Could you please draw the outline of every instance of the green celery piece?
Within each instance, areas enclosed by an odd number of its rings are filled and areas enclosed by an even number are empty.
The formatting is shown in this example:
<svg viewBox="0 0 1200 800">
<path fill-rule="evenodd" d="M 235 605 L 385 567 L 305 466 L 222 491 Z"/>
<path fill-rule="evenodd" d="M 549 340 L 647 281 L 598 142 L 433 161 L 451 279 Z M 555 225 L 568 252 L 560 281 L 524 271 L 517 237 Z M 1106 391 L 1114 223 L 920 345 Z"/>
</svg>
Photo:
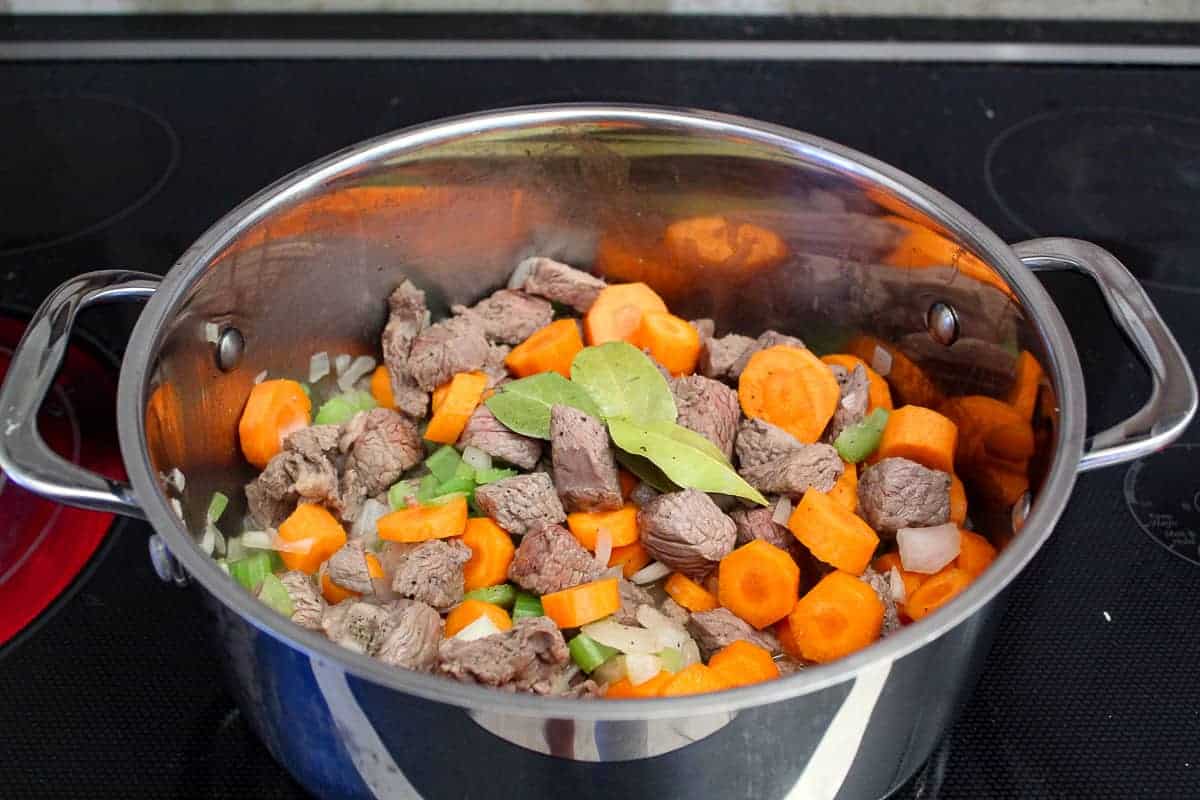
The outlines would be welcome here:
<svg viewBox="0 0 1200 800">
<path fill-rule="evenodd" d="M 269 573 L 263 577 L 257 597 L 265 604 L 286 617 L 290 618 L 294 612 L 294 606 L 286 588 L 274 574 Z"/>
<path fill-rule="evenodd" d="M 473 590 L 465 594 L 465 599 L 473 599 L 507 608 L 511 607 L 515 600 L 517 593 L 515 587 L 506 583 Z"/>
<path fill-rule="evenodd" d="M 619 651 L 614 648 L 598 643 L 586 634 L 580 633 L 570 640 L 568 647 L 571 657 L 584 673 L 590 673 L 614 655 L 617 655 Z"/>
<path fill-rule="evenodd" d="M 446 492 L 448 493 L 439 494 L 429 499 L 426 504 L 431 505 L 442 505 L 458 498 L 466 498 L 469 504 L 474 495 L 464 492 L 458 491 Z"/>
<path fill-rule="evenodd" d="M 571 366 L 571 381 L 583 388 L 599 408 L 603 418 L 623 417 L 643 422 L 676 422 L 677 414 L 674 399 L 666 380 L 646 354 L 627 342 L 617 341 L 585 348 L 576 355 Z"/>
<path fill-rule="evenodd" d="M 212 497 L 207 512 L 207 520 L 212 523 L 216 523 L 221 517 L 228 505 L 229 500 L 227 496 L 220 492 L 215 492 Z"/>
<path fill-rule="evenodd" d="M 456 472 L 463 463 L 460 454 L 451 446 L 445 445 L 439 448 L 426 459 L 425 465 L 428 469 L 437 479 L 441 484 L 457 476 Z"/>
<path fill-rule="evenodd" d="M 879 445 L 889 417 L 889 412 L 882 408 L 877 408 L 863 420 L 842 430 L 834 441 L 834 446 L 843 460 L 853 463 L 861 462 L 873 453 Z"/>
<path fill-rule="evenodd" d="M 493 468 L 481 470 L 477 470 L 475 476 L 475 483 L 478 485 L 484 485 L 511 477 L 515 477 L 518 473 L 516 469 L 491 467 Z"/>
<path fill-rule="evenodd" d="M 672 647 L 667 647 L 657 653 L 661 661 L 665 670 L 672 673 L 678 673 L 683 667 L 683 659 L 682 654 L 679 650 Z"/>
<path fill-rule="evenodd" d="M 552 405 L 562 405 L 574 407 L 597 418 L 601 416 L 599 409 L 585 390 L 556 372 L 544 372 L 498 386 L 494 395 L 486 400 L 485 404 L 501 423 L 511 430 L 526 436 L 543 439 L 550 439 L 550 417 Z"/>
<path fill-rule="evenodd" d="M 392 510 L 399 510 L 407 507 L 412 502 L 416 502 L 417 495 L 419 488 L 419 481 L 415 479 L 400 480 L 388 489 L 388 503 Z"/>
<path fill-rule="evenodd" d="M 526 592 L 518 591 L 514 601 L 512 615 L 514 622 L 522 618 L 544 616 L 544 612 L 540 598 L 532 594 Z"/>
<path fill-rule="evenodd" d="M 228 564 L 230 575 L 247 590 L 253 593 L 257 591 L 266 576 L 272 574 L 272 561 L 270 552 L 261 550 L 255 552 L 251 555 Z"/>
<path fill-rule="evenodd" d="M 281 556 L 277 551 L 271 550 L 269 551 L 259 551 L 262 552 L 266 552 L 270 561 L 270 571 L 275 572 L 284 571 L 286 568 Z"/>
<path fill-rule="evenodd" d="M 376 402 L 369 392 L 356 390 L 333 396 L 322 405 L 314 418 L 314 424 L 342 424 L 348 421 L 361 411 L 368 410 L 377 406 Z"/>
<path fill-rule="evenodd" d="M 437 495 L 440 482 L 434 474 L 429 474 L 422 477 L 420 480 L 416 497 L 418 503 L 424 504 Z"/>
<path fill-rule="evenodd" d="M 440 484 L 437 488 L 436 496 L 441 496 L 455 493 L 468 494 L 473 493 L 476 486 L 474 479 L 470 477 L 455 477 Z"/>
<path fill-rule="evenodd" d="M 475 483 L 476 470 L 469 464 L 461 460 L 459 464 L 456 468 L 451 480 L 458 480 L 465 479 Z"/>
</svg>

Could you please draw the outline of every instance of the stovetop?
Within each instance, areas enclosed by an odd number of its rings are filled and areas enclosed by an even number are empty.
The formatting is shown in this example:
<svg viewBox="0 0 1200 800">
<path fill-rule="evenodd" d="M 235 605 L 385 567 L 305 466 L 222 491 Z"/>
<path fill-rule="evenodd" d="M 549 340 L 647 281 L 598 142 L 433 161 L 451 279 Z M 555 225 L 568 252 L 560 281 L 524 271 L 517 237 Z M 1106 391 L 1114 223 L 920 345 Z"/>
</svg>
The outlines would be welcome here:
<svg viewBox="0 0 1200 800">
<path fill-rule="evenodd" d="M 949 194 L 1010 241 L 1046 234 L 1086 237 L 1113 249 L 1137 274 L 1199 369 L 1200 229 L 1192 222 L 1200 201 L 1200 107 L 1200 71 L 1189 68 L 737 60 L 342 59 L 333 61 L 224 58 L 210 61 L 0 61 L 0 309 L 27 313 L 60 281 L 84 270 L 121 266 L 161 273 L 215 219 L 253 191 L 309 161 L 358 140 L 410 124 L 484 108 L 553 101 L 602 100 L 683 105 L 741 114 L 815 133 L 878 156 Z M 897 797 L 1183 797 L 1200 795 L 1200 637 L 1196 609 L 1200 564 L 1194 532 L 1200 508 L 1193 465 L 1200 439 L 1194 426 L 1182 444 L 1141 464 L 1082 475 L 1056 533 L 1010 589 L 1009 608 L 975 694 L 930 763 Z M 146 555 L 146 525 L 121 521 L 61 609 L 0 658 L 0 786 L 1 797 L 295 797 L 303 794 L 249 731 L 221 681 L 216 653 L 193 622 L 201 612 L 198 594 L 159 582 Z M 1046 281 L 1075 333 L 1089 386 L 1089 429 L 1098 430 L 1138 407 L 1150 384 L 1143 369 L 1108 320 L 1097 291 L 1081 279 L 1057 275 Z M 111 307 L 86 316 L 83 328 L 118 353 L 137 311 Z"/>
</svg>

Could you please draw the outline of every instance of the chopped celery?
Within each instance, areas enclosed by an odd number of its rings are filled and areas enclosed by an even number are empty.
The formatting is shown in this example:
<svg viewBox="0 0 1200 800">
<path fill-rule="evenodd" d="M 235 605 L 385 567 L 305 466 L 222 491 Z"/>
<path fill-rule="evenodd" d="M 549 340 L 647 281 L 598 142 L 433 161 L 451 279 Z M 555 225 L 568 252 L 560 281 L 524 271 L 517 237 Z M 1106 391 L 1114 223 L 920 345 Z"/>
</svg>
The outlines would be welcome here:
<svg viewBox="0 0 1200 800">
<path fill-rule="evenodd" d="M 431 473 L 436 477 L 439 482 L 446 482 L 455 477 L 458 469 L 463 463 L 459 454 L 452 446 L 444 445 L 434 452 L 425 460 L 425 465 Z"/>
<path fill-rule="evenodd" d="M 544 611 L 540 599 L 536 596 L 519 590 L 516 594 L 513 605 L 512 618 L 514 622 L 522 618 L 544 616 Z"/>
<path fill-rule="evenodd" d="M 437 487 L 437 496 L 455 493 L 471 494 L 474 490 L 476 485 L 472 478 L 458 478 L 456 477 L 442 483 Z"/>
<path fill-rule="evenodd" d="M 466 593 L 465 598 L 478 600 L 507 608 L 513 605 L 517 594 L 515 588 L 510 584 L 505 583 L 473 590 Z"/>
<path fill-rule="evenodd" d="M 377 407 L 377 403 L 369 392 L 354 390 L 332 397 L 321 406 L 314 419 L 314 424 L 342 424 L 347 422 L 359 412 Z"/>
<path fill-rule="evenodd" d="M 240 537 L 231 537 L 226 540 L 226 549 L 225 560 L 230 561 L 234 561 L 239 560 L 248 554 L 248 549 L 244 547 Z"/>
<path fill-rule="evenodd" d="M 285 616 L 290 618 L 294 612 L 294 607 L 287 589 L 274 574 L 268 573 L 263 577 L 257 597 L 265 604 Z"/>
<path fill-rule="evenodd" d="M 471 465 L 464 461 L 460 461 L 451 479 L 449 480 L 468 480 L 474 483 L 476 471 Z"/>
<path fill-rule="evenodd" d="M 270 571 L 275 572 L 282 571 L 286 569 L 285 565 L 280 554 L 274 550 L 262 551 L 266 552 L 270 560 Z"/>
<path fill-rule="evenodd" d="M 884 408 L 877 408 L 861 422 L 846 427 L 835 439 L 834 446 L 843 460 L 853 463 L 861 462 L 877 449 L 890 413 Z"/>
<path fill-rule="evenodd" d="M 433 474 L 423 476 L 419 483 L 416 498 L 419 504 L 423 504 L 427 503 L 438 494 L 439 479 Z"/>
<path fill-rule="evenodd" d="M 396 482 L 388 491 L 388 501 L 392 510 L 399 510 L 405 508 L 411 503 L 416 502 L 419 489 L 419 481 L 411 479 Z"/>
<path fill-rule="evenodd" d="M 266 576 L 272 574 L 272 561 L 270 551 L 255 551 L 253 554 L 228 564 L 230 575 L 240 584 L 250 592 L 256 592 Z"/>
<path fill-rule="evenodd" d="M 207 513 L 207 518 L 208 522 L 214 523 L 218 521 L 224 512 L 228 504 L 229 500 L 227 496 L 220 492 L 215 492 L 211 498 Z"/>
<path fill-rule="evenodd" d="M 599 643 L 581 632 L 569 641 L 568 648 L 571 656 L 575 663 L 586 673 L 590 673 L 620 651 L 613 648 Z"/>
<path fill-rule="evenodd" d="M 662 663 L 664 669 L 669 672 L 674 673 L 679 672 L 684 667 L 682 652 L 674 647 L 668 647 L 656 653 Z"/>
<path fill-rule="evenodd" d="M 485 485 L 496 481 L 515 476 L 519 473 L 514 469 L 493 467 L 487 469 L 477 470 L 475 476 L 475 483 L 478 485 Z"/>
<path fill-rule="evenodd" d="M 470 502 L 470 496 L 465 492 L 449 492 L 430 498 L 427 502 L 428 505 L 443 505 L 453 500 L 460 498 L 466 498 Z"/>
</svg>

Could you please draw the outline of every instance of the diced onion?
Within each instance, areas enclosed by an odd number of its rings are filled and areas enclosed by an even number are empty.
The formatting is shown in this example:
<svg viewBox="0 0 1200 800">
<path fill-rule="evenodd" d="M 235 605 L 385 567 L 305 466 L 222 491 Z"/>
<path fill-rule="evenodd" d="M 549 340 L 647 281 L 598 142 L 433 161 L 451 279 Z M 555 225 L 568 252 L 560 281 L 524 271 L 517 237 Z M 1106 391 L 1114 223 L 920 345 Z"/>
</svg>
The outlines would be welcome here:
<svg viewBox="0 0 1200 800">
<path fill-rule="evenodd" d="M 352 358 L 349 354 L 338 354 L 334 360 L 334 369 L 339 376 L 349 368 Z"/>
<path fill-rule="evenodd" d="M 246 556 L 246 549 L 242 544 L 241 537 L 231 537 L 226 542 L 226 559 L 230 562 L 240 560 Z"/>
<path fill-rule="evenodd" d="M 897 603 L 904 603 L 907 599 L 905 586 L 902 577 L 896 567 L 891 567 L 888 574 L 890 594 L 892 600 Z"/>
<path fill-rule="evenodd" d="M 180 501 L 176 498 L 170 498 L 169 503 L 171 507 L 179 518 L 184 519 L 184 512 Z"/>
<path fill-rule="evenodd" d="M 667 576 L 672 572 L 671 568 L 660 562 L 654 562 L 635 573 L 630 579 L 633 583 L 641 585 L 648 584 Z"/>
<path fill-rule="evenodd" d="M 606 566 L 611 558 L 612 548 L 612 537 L 610 531 L 604 527 L 600 527 L 597 534 L 595 552 L 595 559 L 602 565 Z"/>
<path fill-rule="evenodd" d="M 566 669 L 558 672 L 551 680 L 551 687 L 550 694 L 554 695 L 566 693 L 571 687 L 571 683 L 581 672 L 577 666 L 572 665 Z"/>
<path fill-rule="evenodd" d="M 484 470 L 492 469 L 492 458 L 489 454 L 478 448 L 473 446 L 468 446 L 463 449 L 461 456 L 463 461 L 477 471 Z"/>
<path fill-rule="evenodd" d="M 356 358 L 348 365 L 344 369 L 340 369 L 337 384 L 341 392 L 349 391 L 357 382 L 375 369 L 376 360 L 369 356 L 363 355 Z"/>
<path fill-rule="evenodd" d="M 207 524 L 204 533 L 198 542 L 197 545 L 202 552 L 209 556 L 213 555 L 215 548 L 215 535 L 217 531 L 213 525 Z"/>
<path fill-rule="evenodd" d="M 659 646 L 658 650 L 669 648 L 682 651 L 688 642 L 692 641 L 686 630 L 666 617 L 661 611 L 649 605 L 640 605 L 636 611 L 637 622 L 655 635 Z"/>
<path fill-rule="evenodd" d="M 786 496 L 781 496 L 776 505 L 772 517 L 772 521 L 776 524 L 786 527 L 793 510 L 793 505 L 791 499 Z"/>
<path fill-rule="evenodd" d="M 492 619 L 486 615 L 481 615 L 457 633 L 453 638 L 465 641 L 472 641 L 486 637 L 501 632 Z"/>
<path fill-rule="evenodd" d="M 220 531 L 213 523 L 209 522 L 206 527 L 206 537 L 211 533 L 213 540 L 213 547 L 212 554 L 216 557 L 224 557 L 226 554 L 226 542 L 224 536 Z"/>
<path fill-rule="evenodd" d="M 365 501 L 350 531 L 350 539 L 363 539 L 365 548 L 372 549 L 378 539 L 378 531 L 377 524 L 380 518 L 388 514 L 391 510 L 389 506 L 372 498 Z"/>
<path fill-rule="evenodd" d="M 623 655 L 617 655 L 608 659 L 591 673 L 591 678 L 601 684 L 608 685 L 627 677 L 626 664 L 626 657 Z"/>
<path fill-rule="evenodd" d="M 253 383 L 257 385 L 263 382 L 267 378 L 268 374 L 268 370 L 263 370 L 255 376 Z"/>
<path fill-rule="evenodd" d="M 179 468 L 175 466 L 166 477 L 166 484 L 174 489 L 181 494 L 186 488 L 186 480 L 185 476 Z"/>
<path fill-rule="evenodd" d="M 626 654 L 654 654 L 660 649 L 657 636 L 654 632 L 639 628 L 619 624 L 610 618 L 607 618 L 581 627 L 583 632 L 597 642 L 614 648 Z"/>
<path fill-rule="evenodd" d="M 936 573 L 956 558 L 960 549 L 960 533 L 958 527 L 951 522 L 937 526 L 918 528 L 901 528 L 896 535 L 901 563 L 904 570 L 926 574 Z"/>
<path fill-rule="evenodd" d="M 322 351 L 312 355 L 310 359 L 309 372 L 308 378 L 309 382 L 314 384 L 319 381 L 330 373 L 330 360 L 327 352 Z"/>
<path fill-rule="evenodd" d="M 892 366 L 892 355 L 883 347 L 876 345 L 872 355 L 872 368 L 883 377 L 887 377 L 890 373 Z"/>
<path fill-rule="evenodd" d="M 605 570 L 596 580 L 600 580 L 619 579 L 623 577 L 623 566 L 618 564 Z"/>
<path fill-rule="evenodd" d="M 204 325 L 204 337 L 206 342 L 216 344 L 219 339 L 220 330 L 217 324 L 210 322 L 206 322 Z"/>
<path fill-rule="evenodd" d="M 657 655 L 627 655 L 625 659 L 627 676 L 632 685 L 637 686 L 657 676 L 662 669 L 662 663 Z"/>
<path fill-rule="evenodd" d="M 531 257 L 523 260 L 518 264 L 511 275 L 507 284 L 507 288 L 514 290 L 522 289 L 531 275 L 539 257 Z"/>
<path fill-rule="evenodd" d="M 682 668 L 698 663 L 702 662 L 701 656 L 698 645 L 694 640 L 689 639 L 682 649 Z"/>
<path fill-rule="evenodd" d="M 291 541 L 281 539 L 271 531 L 255 531 L 245 531 L 241 537 L 243 547 L 250 549 L 271 550 L 282 552 L 305 554 L 310 552 L 315 541 L 311 539 L 306 539 Z"/>
</svg>

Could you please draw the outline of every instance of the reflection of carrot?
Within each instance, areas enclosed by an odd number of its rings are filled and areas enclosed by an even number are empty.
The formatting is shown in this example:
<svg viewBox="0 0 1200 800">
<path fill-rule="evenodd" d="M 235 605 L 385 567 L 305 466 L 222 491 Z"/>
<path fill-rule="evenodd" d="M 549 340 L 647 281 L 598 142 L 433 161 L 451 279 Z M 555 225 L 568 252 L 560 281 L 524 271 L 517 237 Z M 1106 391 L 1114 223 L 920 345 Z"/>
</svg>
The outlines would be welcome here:
<svg viewBox="0 0 1200 800">
<path fill-rule="evenodd" d="M 985 504 L 1005 507 L 1014 504 L 1028 488 L 1028 463 L 1034 452 L 1035 442 L 1031 424 L 1025 416 L 1011 405 L 987 396 L 974 395 L 951 398 L 941 405 L 940 412 L 958 425 L 959 435 L 956 458 L 957 470 L 972 487 L 973 495 Z"/>
<path fill-rule="evenodd" d="M 746 416 L 768 422 L 782 428 L 804 443 L 813 443 L 818 439 L 836 410 L 840 395 L 838 384 L 829 368 L 807 349 L 778 344 L 757 352 L 752 356 L 739 378 L 738 393 L 741 406 Z"/>
<path fill-rule="evenodd" d="M 686 218 L 671 224 L 665 229 L 664 238 L 666 250 L 675 263 L 684 267 L 698 265 L 720 269 L 726 272 L 751 272 L 776 265 L 787 257 L 787 247 L 781 238 L 771 230 L 749 223 L 734 223 L 721 216 Z"/>
<path fill-rule="evenodd" d="M 870 645 L 880 637 L 885 609 L 883 603 L 869 585 L 855 577 L 836 570 L 826 576 L 797 602 L 789 617 L 790 630 L 803 657 L 808 660 L 824 663 L 837 659 Z"/>
<path fill-rule="evenodd" d="M 283 439 L 290 433 L 308 426 L 311 421 L 311 400 L 296 381 L 281 379 L 263 381 L 253 387 L 239 422 L 239 439 L 242 451 L 248 462 L 261 470 L 281 450 Z"/>
<path fill-rule="evenodd" d="M 916 268 L 944 266 L 953 268 L 966 277 L 992 286 L 1011 297 L 1013 292 L 997 272 L 964 248 L 941 234 L 910 220 L 895 216 L 888 216 L 883 218 L 903 232 L 903 237 L 891 252 L 883 258 L 884 263 L 903 268 Z"/>
<path fill-rule="evenodd" d="M 589 345 L 596 345 L 618 340 L 630 341 L 641 324 L 642 316 L 647 311 L 667 312 L 667 308 L 660 296 L 645 283 L 610 284 L 600 292 L 584 319 L 584 327 Z"/>
<path fill-rule="evenodd" d="M 876 364 L 879 360 L 890 361 L 890 369 L 884 377 L 888 382 L 894 403 L 901 405 L 909 404 L 935 408 L 944 400 L 943 394 L 920 367 L 902 352 L 874 337 L 868 336 L 857 336 L 847 344 L 847 351 L 870 364 Z"/>
<path fill-rule="evenodd" d="M 597 244 L 594 266 L 597 274 L 614 284 L 640 282 L 652 286 L 658 292 L 674 295 L 686 290 L 690 279 L 686 272 L 674 267 L 662 244 L 655 236 L 624 231 L 613 231 L 604 234 Z"/>
<path fill-rule="evenodd" d="M 674 377 L 693 373 L 700 354 L 701 344 L 699 333 L 689 322 L 667 312 L 647 311 L 642 314 L 639 326 L 633 334 L 632 343 L 638 348 L 649 351 L 650 356 L 665 367 Z"/>
<path fill-rule="evenodd" d="M 445 444 L 452 444 L 456 442 L 479 403 L 488 381 L 488 376 L 482 372 L 463 372 L 456 374 L 446 385 L 446 391 L 441 397 L 428 423 L 424 438 L 430 441 Z"/>
<path fill-rule="evenodd" d="M 877 408 L 883 408 L 890 411 L 893 407 L 893 403 L 890 390 L 887 381 L 874 370 L 863 359 L 851 354 L 830 354 L 820 358 L 825 363 L 842 367 L 848 371 L 853 371 L 856 366 L 862 366 L 866 372 L 869 388 L 868 413 Z"/>
<path fill-rule="evenodd" d="M 505 359 L 505 364 L 517 377 L 525 377 L 544 372 L 557 372 L 565 377 L 570 378 L 570 367 L 575 355 L 584 348 L 577 321 L 573 319 L 561 319 L 542 328 L 531 335 L 523 342 L 514 347 Z"/>
<path fill-rule="evenodd" d="M 954 422 L 942 414 L 924 407 L 908 405 L 894 411 L 890 414 L 875 455 L 878 460 L 895 457 L 902 457 L 919 463 L 929 468 L 950 473 L 954 470 L 955 457 L 958 429 Z"/>
<path fill-rule="evenodd" d="M 170 382 L 163 382 L 156 387 L 148 400 L 146 412 L 146 426 L 147 446 L 154 463 L 163 469 L 183 462 L 185 447 L 185 438 L 182 426 L 182 411 L 178 396 Z"/>
<path fill-rule="evenodd" d="M 1028 351 L 1022 350 L 1019 355 L 1016 364 L 1016 375 L 1014 383 L 1006 398 L 1006 402 L 1014 407 L 1024 419 L 1031 420 L 1036 404 L 1039 387 L 1044 377 L 1044 372 L 1036 358 Z"/>
</svg>

